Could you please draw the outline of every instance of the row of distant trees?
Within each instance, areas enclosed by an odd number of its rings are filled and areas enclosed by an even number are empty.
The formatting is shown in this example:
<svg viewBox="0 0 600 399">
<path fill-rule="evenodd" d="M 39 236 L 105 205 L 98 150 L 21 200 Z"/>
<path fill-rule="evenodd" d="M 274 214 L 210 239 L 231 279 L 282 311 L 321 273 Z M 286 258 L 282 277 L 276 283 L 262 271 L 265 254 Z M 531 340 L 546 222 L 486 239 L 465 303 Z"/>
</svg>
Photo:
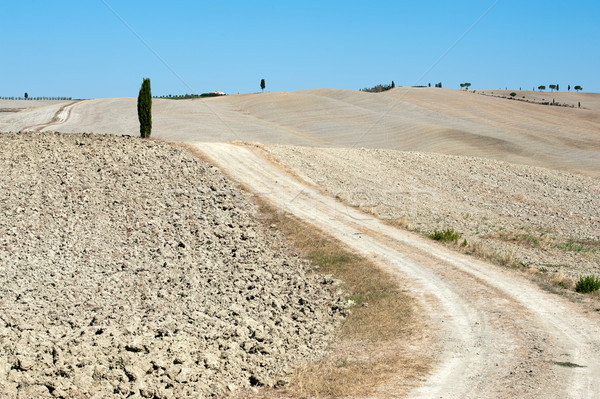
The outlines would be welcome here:
<svg viewBox="0 0 600 399">
<path fill-rule="evenodd" d="M 42 100 L 55 101 L 59 101 L 72 100 L 72 98 L 70 97 L 29 97 L 27 93 L 26 92 L 24 97 L 6 96 L 0 96 L 0 100 Z"/>
<path fill-rule="evenodd" d="M 396 87 L 394 81 L 393 81 L 388 85 L 384 85 L 380 84 L 369 88 L 366 88 L 360 89 L 360 91 L 367 92 L 377 93 L 386 91 L 392 89 Z"/>
<path fill-rule="evenodd" d="M 551 84 L 547 86 L 551 91 L 552 92 L 555 90 L 559 92 L 560 88 L 559 84 Z M 462 88 L 468 89 L 471 85 L 472 84 L 467 82 L 465 83 L 461 83 L 460 86 Z M 578 85 L 577 85 L 572 88 L 578 92 L 582 90 L 583 90 L 582 86 Z M 543 91 L 547 89 L 545 85 L 541 85 L 537 87 L 539 91 Z M 570 85 L 568 85 L 568 86 L 568 91 L 572 90 Z"/>
<path fill-rule="evenodd" d="M 380 84 L 373 87 L 360 89 L 358 90 L 365 92 L 374 92 L 376 93 L 386 91 L 395 88 L 396 86 L 394 81 L 392 81 L 390 85 L 386 85 Z M 434 83 L 434 87 L 438 88 L 442 88 L 442 82 Z M 467 88 L 472 84 L 470 83 L 461 83 L 461 88 L 465 87 Z M 428 83 L 428 86 L 418 85 L 420 86 L 411 86 L 414 87 L 431 87 L 431 83 Z"/>
<path fill-rule="evenodd" d="M 554 90 L 559 91 L 560 89 L 559 84 L 551 84 L 548 86 L 551 90 L 552 93 Z M 572 88 L 578 92 L 582 90 L 583 90 L 582 86 L 578 85 L 577 85 Z M 542 85 L 538 86 L 538 91 L 542 91 L 546 90 L 546 86 L 545 85 Z M 568 86 L 568 91 L 572 90 L 571 89 L 571 87 L 569 84 Z"/>
<path fill-rule="evenodd" d="M 196 98 L 215 97 L 221 96 L 224 94 L 212 93 L 203 93 L 201 94 L 193 94 L 173 95 L 169 94 L 167 95 L 157 96 L 153 96 L 153 98 L 170 99 L 192 99 Z"/>
</svg>

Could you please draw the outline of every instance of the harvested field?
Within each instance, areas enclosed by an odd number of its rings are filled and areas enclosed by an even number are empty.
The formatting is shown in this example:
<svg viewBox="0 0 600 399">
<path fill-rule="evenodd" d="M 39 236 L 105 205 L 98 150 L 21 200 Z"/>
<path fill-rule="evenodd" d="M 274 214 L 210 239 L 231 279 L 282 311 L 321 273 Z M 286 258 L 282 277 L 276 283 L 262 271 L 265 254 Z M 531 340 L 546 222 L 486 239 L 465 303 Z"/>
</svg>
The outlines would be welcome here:
<svg viewBox="0 0 600 399">
<path fill-rule="evenodd" d="M 511 259 L 512 265 L 522 265 L 576 277 L 587 274 L 600 274 L 600 179 L 545 169 L 471 157 L 371 149 L 326 149 L 284 146 L 271 146 L 266 149 L 299 175 L 325 189 L 330 195 L 383 219 L 426 234 L 450 228 L 462 234 L 458 244 L 466 242 L 469 250 L 484 248 L 493 260 Z"/>
<path fill-rule="evenodd" d="M 190 395 L 221 396 L 245 387 L 282 385 L 293 364 L 321 357 L 346 309 L 336 282 L 331 277 L 306 274 L 303 260 L 290 255 L 279 233 L 264 228 L 253 219 L 254 208 L 238 187 L 213 168 L 182 150 L 154 141 L 100 135 L 43 133 L 20 134 L 0 133 L 0 305 L 0 391 L 9 397 L 137 397 L 172 398 Z"/>
<path fill-rule="evenodd" d="M 153 136 L 172 141 L 199 142 L 224 142 L 236 140 L 272 144 L 346 148 L 375 148 L 474 156 L 600 177 L 600 117 L 600 95 L 595 93 L 552 93 L 552 98 L 561 103 L 583 102 L 583 109 L 549 106 L 508 100 L 463 90 L 398 87 L 383 93 L 370 93 L 347 90 L 318 89 L 293 92 L 235 95 L 204 99 L 184 100 L 154 99 L 153 104 Z M 47 131 L 109 133 L 139 135 L 135 98 L 110 98 L 81 101 L 68 106 L 66 114 L 59 104 L 0 115 L 0 131 L 43 130 Z M 536 101 L 540 92 L 519 92 Z"/>
</svg>

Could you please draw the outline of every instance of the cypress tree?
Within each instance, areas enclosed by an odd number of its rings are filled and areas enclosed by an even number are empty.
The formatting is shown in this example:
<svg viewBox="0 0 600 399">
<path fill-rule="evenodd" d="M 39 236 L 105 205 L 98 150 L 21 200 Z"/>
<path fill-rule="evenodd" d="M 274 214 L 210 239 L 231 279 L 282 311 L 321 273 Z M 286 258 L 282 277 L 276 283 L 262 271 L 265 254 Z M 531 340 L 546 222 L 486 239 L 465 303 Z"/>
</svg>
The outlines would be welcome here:
<svg viewBox="0 0 600 399">
<path fill-rule="evenodd" d="M 149 138 L 151 133 L 152 125 L 151 109 L 152 105 L 152 99 L 150 82 L 150 78 L 144 78 L 138 97 L 137 106 L 138 113 L 138 117 L 140 124 L 140 134 L 142 138 Z"/>
<path fill-rule="evenodd" d="M 266 88 L 265 79 L 261 79 L 260 85 L 261 89 L 261 91 L 263 91 L 264 93 L 265 86 Z"/>
</svg>

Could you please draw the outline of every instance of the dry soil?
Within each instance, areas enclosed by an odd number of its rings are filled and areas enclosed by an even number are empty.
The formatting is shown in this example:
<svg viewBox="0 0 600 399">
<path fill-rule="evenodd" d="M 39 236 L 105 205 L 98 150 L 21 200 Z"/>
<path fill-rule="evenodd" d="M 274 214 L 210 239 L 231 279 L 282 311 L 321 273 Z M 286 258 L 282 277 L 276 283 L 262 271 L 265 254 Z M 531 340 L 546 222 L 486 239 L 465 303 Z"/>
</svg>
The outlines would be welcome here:
<svg viewBox="0 0 600 399">
<path fill-rule="evenodd" d="M 329 277 L 305 274 L 303 261 L 291 255 L 278 233 L 264 228 L 255 220 L 254 209 L 240 189 L 215 169 L 182 150 L 159 142 L 115 136 L 43 133 L 0 134 L 0 343 L 0 398 L 138 397 L 169 398 L 222 396 L 243 387 L 284 384 L 286 373 L 298 362 L 321 356 L 345 310 L 336 282 Z"/>
</svg>

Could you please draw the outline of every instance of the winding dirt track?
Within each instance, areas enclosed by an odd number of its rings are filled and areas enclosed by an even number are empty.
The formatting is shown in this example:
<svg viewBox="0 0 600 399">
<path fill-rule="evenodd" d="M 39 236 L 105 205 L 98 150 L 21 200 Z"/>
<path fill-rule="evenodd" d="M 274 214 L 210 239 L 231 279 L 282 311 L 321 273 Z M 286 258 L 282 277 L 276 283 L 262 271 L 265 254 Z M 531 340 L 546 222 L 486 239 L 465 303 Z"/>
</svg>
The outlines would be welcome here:
<svg viewBox="0 0 600 399">
<path fill-rule="evenodd" d="M 558 296 L 544 292 L 530 282 L 503 269 L 452 252 L 411 233 L 391 227 L 321 194 L 289 176 L 247 148 L 223 143 L 195 143 L 193 144 L 225 172 L 280 208 L 325 230 L 362 254 L 378 259 L 384 267 L 392 267 L 403 280 L 409 280 L 413 295 L 418 298 L 434 325 L 442 326 L 438 347 L 422 349 L 438 351 L 438 363 L 434 372 L 421 387 L 410 394 L 415 398 L 479 398 L 483 397 L 510 398 L 544 397 L 549 398 L 600 398 L 600 319 L 595 315 L 586 315 L 575 305 Z M 575 365 L 583 367 L 566 367 L 559 362 Z"/>
<path fill-rule="evenodd" d="M 39 124 L 24 127 L 23 130 L 28 131 L 36 131 L 38 132 L 53 126 L 62 124 L 67 122 L 70 118 L 73 107 L 79 103 L 80 103 L 80 100 L 75 100 L 61 106 L 56 112 L 51 120 L 47 122 Z"/>
<path fill-rule="evenodd" d="M 414 398 L 599 398 L 600 393 L 600 319 L 597 314 L 587 314 L 578 306 L 558 296 L 542 291 L 531 282 L 498 267 L 455 253 L 411 233 L 391 227 L 321 194 L 303 183 L 296 180 L 246 148 L 229 144 L 196 142 L 192 143 L 225 172 L 280 208 L 328 232 L 358 252 L 377 259 L 383 268 L 392 269 L 420 301 L 430 325 L 439 326 L 439 340 L 435 347 L 420 350 L 437 352 L 437 363 L 433 373 L 420 387 L 409 394 Z M 37 130 L 70 122 L 72 103 L 60 108 L 52 120 L 32 127 Z M 194 135 L 182 133 L 181 141 L 190 141 Z"/>
</svg>

